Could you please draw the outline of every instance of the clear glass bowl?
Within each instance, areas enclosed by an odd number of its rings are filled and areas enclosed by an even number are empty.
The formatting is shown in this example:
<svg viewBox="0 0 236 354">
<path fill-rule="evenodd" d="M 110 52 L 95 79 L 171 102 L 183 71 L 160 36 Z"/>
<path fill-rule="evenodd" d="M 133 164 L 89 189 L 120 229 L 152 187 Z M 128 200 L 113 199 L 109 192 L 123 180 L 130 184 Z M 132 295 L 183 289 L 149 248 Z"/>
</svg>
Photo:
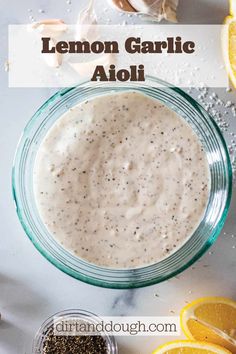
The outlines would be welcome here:
<svg viewBox="0 0 236 354">
<path fill-rule="evenodd" d="M 66 273 L 85 282 L 102 287 L 115 288 L 135 288 L 158 283 L 176 275 L 191 265 L 214 243 L 224 224 L 229 208 L 232 190 L 232 171 L 226 144 L 217 125 L 204 109 L 186 93 L 157 79 L 149 77 L 141 87 L 136 83 L 129 83 L 122 87 L 111 87 L 101 83 L 92 84 L 91 82 L 84 83 L 76 87 L 62 90 L 49 99 L 35 114 L 25 128 L 17 149 L 13 170 L 13 192 L 18 215 L 26 233 L 37 248 L 51 263 Z M 182 247 L 165 259 L 155 264 L 141 268 L 124 270 L 103 268 L 87 262 L 73 255 L 62 247 L 50 234 L 41 220 L 36 205 L 33 190 L 33 170 L 36 153 L 42 140 L 49 129 L 59 117 L 71 107 L 81 102 L 95 97 L 113 92 L 129 91 L 135 90 L 161 101 L 182 116 L 192 127 L 201 141 L 205 149 L 210 169 L 210 177 L 211 181 L 210 196 L 204 217 L 195 232 Z"/>
<path fill-rule="evenodd" d="M 77 310 L 73 309 L 71 310 L 67 310 L 59 312 L 48 318 L 42 325 L 39 329 L 34 339 L 32 351 L 32 354 L 43 354 L 43 349 L 44 341 L 47 335 L 48 330 L 53 327 L 54 322 L 55 317 L 56 321 L 61 318 L 64 320 L 68 320 L 73 319 L 80 320 L 91 323 L 96 324 L 100 323 L 100 318 L 94 314 L 90 312 L 83 310 L 77 309 Z M 105 332 L 100 333 L 106 341 L 108 350 L 106 354 L 118 354 L 118 349 L 117 344 L 113 336 L 109 335 Z"/>
</svg>

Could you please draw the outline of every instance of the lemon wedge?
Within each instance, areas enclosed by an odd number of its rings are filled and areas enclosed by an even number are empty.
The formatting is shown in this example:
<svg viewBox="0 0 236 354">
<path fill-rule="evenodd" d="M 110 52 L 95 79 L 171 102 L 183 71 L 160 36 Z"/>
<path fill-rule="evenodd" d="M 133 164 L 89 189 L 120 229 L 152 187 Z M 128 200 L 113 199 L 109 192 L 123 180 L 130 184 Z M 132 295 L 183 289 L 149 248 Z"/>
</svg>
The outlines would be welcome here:
<svg viewBox="0 0 236 354">
<path fill-rule="evenodd" d="M 226 70 L 231 81 L 234 87 L 236 88 L 236 18 L 232 17 L 233 16 L 229 16 L 225 18 L 222 34 L 222 43 L 224 59 Z"/>
<path fill-rule="evenodd" d="M 155 354 L 206 354 L 232 354 L 231 352 L 217 345 L 204 342 L 190 341 L 173 341 L 175 342 L 170 342 L 159 347 L 152 353 Z"/>
<path fill-rule="evenodd" d="M 229 0 L 230 10 L 230 15 L 234 17 L 236 13 L 236 0 Z"/>
<path fill-rule="evenodd" d="M 182 329 L 188 339 L 209 342 L 219 345 L 229 350 L 235 354 L 236 352 L 236 302 L 230 299 L 221 297 L 208 297 L 206 298 L 202 298 L 195 301 L 183 308 L 180 316 Z"/>
</svg>

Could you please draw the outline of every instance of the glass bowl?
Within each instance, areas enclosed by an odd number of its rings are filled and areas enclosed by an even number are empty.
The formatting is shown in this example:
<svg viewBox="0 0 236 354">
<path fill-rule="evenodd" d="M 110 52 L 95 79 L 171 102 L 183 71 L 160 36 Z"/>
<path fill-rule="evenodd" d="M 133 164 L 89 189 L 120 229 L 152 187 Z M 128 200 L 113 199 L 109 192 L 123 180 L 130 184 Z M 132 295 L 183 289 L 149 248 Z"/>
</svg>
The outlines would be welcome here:
<svg viewBox="0 0 236 354">
<path fill-rule="evenodd" d="M 43 354 L 43 349 L 44 339 L 46 338 L 48 330 L 53 326 L 55 319 L 60 322 L 60 318 L 64 320 L 69 320 L 73 319 L 80 320 L 84 322 L 96 324 L 100 323 L 100 318 L 94 314 L 90 312 L 84 310 L 76 309 L 78 310 L 71 309 L 73 310 L 67 310 L 59 312 L 48 318 L 41 326 L 35 336 L 33 343 L 32 354 Z M 118 349 L 117 344 L 113 336 L 109 335 L 105 332 L 101 332 L 101 334 L 105 340 L 107 344 L 108 349 L 107 354 L 118 354 Z"/>
<path fill-rule="evenodd" d="M 84 83 L 75 87 L 61 90 L 49 99 L 34 115 L 26 127 L 20 140 L 16 153 L 13 170 L 13 193 L 18 215 L 26 233 L 41 254 L 57 267 L 66 273 L 80 280 L 97 286 L 121 289 L 142 287 L 160 282 L 176 275 L 191 265 L 214 243 L 222 228 L 228 212 L 232 191 L 232 172 L 227 147 L 219 129 L 215 122 L 199 104 L 183 91 L 155 78 L 149 77 L 141 87 L 136 83 L 129 83 L 121 87 L 112 87 L 102 83 Z M 41 220 L 36 205 L 33 190 L 33 172 L 35 157 L 40 144 L 48 130 L 60 116 L 70 108 L 83 101 L 106 94 L 134 90 L 159 100 L 175 111 L 190 124 L 202 143 L 206 153 L 210 171 L 210 195 L 205 213 L 198 227 L 185 244 L 165 259 L 155 264 L 136 269 L 111 269 L 97 266 L 77 257 L 66 250 L 52 237 Z"/>
</svg>

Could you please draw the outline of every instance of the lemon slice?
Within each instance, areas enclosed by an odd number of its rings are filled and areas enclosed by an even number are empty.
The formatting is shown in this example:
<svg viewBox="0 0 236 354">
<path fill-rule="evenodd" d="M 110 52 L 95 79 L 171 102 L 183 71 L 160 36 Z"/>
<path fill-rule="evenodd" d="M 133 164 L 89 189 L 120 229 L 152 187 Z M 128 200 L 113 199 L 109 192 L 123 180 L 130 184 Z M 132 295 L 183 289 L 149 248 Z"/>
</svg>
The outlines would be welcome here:
<svg viewBox="0 0 236 354">
<path fill-rule="evenodd" d="M 226 349 L 214 344 L 210 344 L 205 342 L 189 341 L 174 341 L 161 346 L 154 351 L 153 354 L 207 354 L 233 354 L 230 352 Z"/>
<path fill-rule="evenodd" d="M 210 297 L 206 298 L 202 298 L 195 301 L 183 308 L 180 315 L 182 329 L 188 339 L 195 340 L 204 341 L 216 344 L 228 349 L 235 354 L 236 352 L 236 302 L 228 298 L 216 297 Z"/>
<path fill-rule="evenodd" d="M 229 16 L 225 18 L 222 34 L 222 42 L 224 59 L 227 73 L 234 87 L 236 88 L 236 18 L 232 17 L 233 16 Z"/>
</svg>

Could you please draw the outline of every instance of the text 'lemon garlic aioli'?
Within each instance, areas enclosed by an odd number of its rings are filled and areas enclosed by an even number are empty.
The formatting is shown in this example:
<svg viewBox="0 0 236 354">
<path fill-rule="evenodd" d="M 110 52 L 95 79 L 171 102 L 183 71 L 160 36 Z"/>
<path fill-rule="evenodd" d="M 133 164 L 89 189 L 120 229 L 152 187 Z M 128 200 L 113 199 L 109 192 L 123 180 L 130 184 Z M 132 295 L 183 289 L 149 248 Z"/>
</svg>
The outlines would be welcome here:
<svg viewBox="0 0 236 354">
<path fill-rule="evenodd" d="M 101 96 L 79 104 L 66 112 L 50 129 L 40 146 L 37 155 L 34 170 L 34 189 L 37 206 L 43 223 L 58 242 L 65 248 L 79 257 L 97 265 L 116 268 L 134 268 L 152 264 L 164 259 L 185 243 L 199 224 L 205 211 L 209 195 L 209 168 L 204 150 L 197 136 L 189 125 L 178 115 L 160 102 L 134 91 Z"/>
</svg>

